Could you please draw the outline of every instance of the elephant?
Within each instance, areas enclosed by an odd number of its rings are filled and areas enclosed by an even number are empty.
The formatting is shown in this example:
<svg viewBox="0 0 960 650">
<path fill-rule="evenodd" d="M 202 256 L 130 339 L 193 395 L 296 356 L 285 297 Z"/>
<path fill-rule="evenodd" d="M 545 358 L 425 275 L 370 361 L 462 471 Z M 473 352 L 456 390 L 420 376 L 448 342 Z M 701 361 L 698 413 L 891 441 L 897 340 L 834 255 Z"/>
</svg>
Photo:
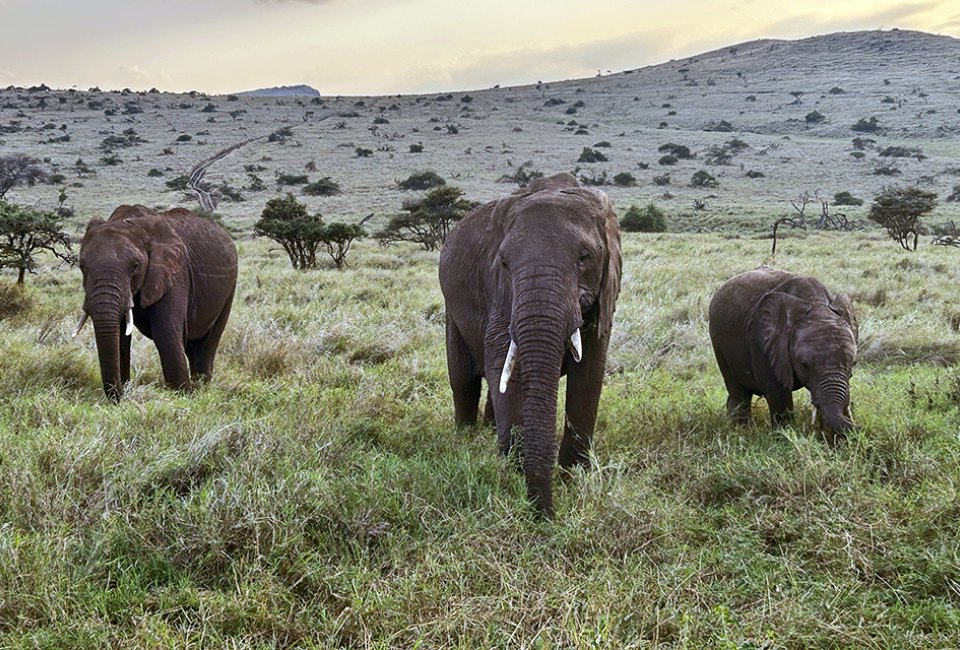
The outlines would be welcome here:
<svg viewBox="0 0 960 650">
<path fill-rule="evenodd" d="M 73 334 L 77 335 L 89 316 L 93 321 L 103 389 L 110 400 L 118 401 L 130 376 L 130 347 L 134 325 L 145 336 L 153 340 L 158 350 L 166 386 L 190 392 L 194 380 L 211 378 L 217 349 L 231 310 L 238 275 L 237 252 L 231 237 L 218 225 L 179 207 L 159 214 L 141 205 L 121 205 L 105 220 L 95 217 L 88 224 L 81 245 L 79 260 L 85 294 L 82 317 Z"/>
<path fill-rule="evenodd" d="M 831 295 L 827 288 L 817 279 L 765 266 L 737 275 L 723 283 L 712 297 L 709 308 L 709 332 L 718 365 L 728 393 L 727 412 L 733 423 L 744 423 L 749 420 L 753 395 L 763 396 L 767 401 L 773 426 L 783 426 L 793 409 L 792 392 L 804 387 L 809 390 L 814 409 L 814 421 L 832 433 L 834 442 L 854 427 L 850 403 L 849 382 L 857 354 L 858 326 L 851 301 L 845 294 Z"/>
<path fill-rule="evenodd" d="M 440 284 L 445 303 L 447 364 L 457 427 L 476 424 L 483 377 L 488 387 L 484 421 L 495 424 L 500 454 L 509 455 L 518 426 L 522 468 L 528 497 L 539 517 L 553 517 L 552 474 L 558 459 L 556 424 L 558 386 L 561 376 L 567 375 L 564 434 L 559 449 L 560 467 L 588 466 L 612 323 L 621 280 L 620 232 L 618 219 L 605 193 L 583 186 L 569 173 L 534 180 L 525 188 L 474 209 L 451 230 L 442 249 L 439 264 Z"/>
</svg>

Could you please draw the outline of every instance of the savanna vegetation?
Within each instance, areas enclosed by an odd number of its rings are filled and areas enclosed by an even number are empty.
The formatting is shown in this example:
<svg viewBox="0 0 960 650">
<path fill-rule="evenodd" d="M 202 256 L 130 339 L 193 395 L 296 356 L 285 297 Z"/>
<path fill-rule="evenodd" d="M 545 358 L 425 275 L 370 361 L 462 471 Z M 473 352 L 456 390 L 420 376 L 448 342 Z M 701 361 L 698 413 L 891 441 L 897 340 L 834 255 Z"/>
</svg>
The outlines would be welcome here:
<svg viewBox="0 0 960 650">
<path fill-rule="evenodd" d="M 153 344 L 135 334 L 132 385 L 116 407 L 102 397 L 92 334 L 68 338 L 81 301 L 79 271 L 40 273 L 25 291 L 4 289 L 0 344 L 0 456 L 4 469 L 0 483 L 0 646 L 14 648 L 187 647 L 459 647 L 954 647 L 960 639 L 960 517 L 956 488 L 960 480 L 957 267 L 954 250 L 922 245 L 916 253 L 901 252 L 879 233 L 801 233 L 782 241 L 777 263 L 851 292 L 860 320 L 860 360 L 852 381 L 854 415 L 861 428 L 837 449 L 825 445 L 811 425 L 808 397 L 799 395 L 795 425 L 772 432 L 762 405 L 748 429 L 731 428 L 723 415 L 725 394 L 710 348 L 704 313 L 712 290 L 724 279 L 764 260 L 769 241 L 716 235 L 624 234 L 625 268 L 591 470 L 558 482 L 558 518 L 545 524 L 534 521 L 517 470 L 498 456 L 492 430 L 454 431 L 444 356 L 442 303 L 436 281 L 436 255 L 409 244 L 384 249 L 369 241 L 355 245 L 349 269 L 292 270 L 284 253 L 265 239 L 240 241 L 241 282 L 212 383 L 187 396 L 164 389 Z"/>
</svg>

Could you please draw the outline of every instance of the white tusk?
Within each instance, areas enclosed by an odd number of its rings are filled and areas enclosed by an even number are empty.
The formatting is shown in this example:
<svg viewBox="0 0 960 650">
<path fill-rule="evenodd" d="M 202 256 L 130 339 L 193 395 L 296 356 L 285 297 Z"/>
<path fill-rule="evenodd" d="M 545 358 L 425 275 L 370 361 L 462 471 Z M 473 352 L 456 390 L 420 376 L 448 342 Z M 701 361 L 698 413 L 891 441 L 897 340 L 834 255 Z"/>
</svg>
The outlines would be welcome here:
<svg viewBox="0 0 960 650">
<path fill-rule="evenodd" d="M 813 413 L 811 423 L 815 425 L 817 421 L 818 411 L 816 406 L 813 406 Z"/>
<path fill-rule="evenodd" d="M 846 415 L 852 424 L 853 420 L 852 411 L 852 407 L 849 403 L 846 408 Z"/>
<path fill-rule="evenodd" d="M 512 338 L 504 364 L 500 380 L 499 391 L 502 394 L 506 392 L 516 359 L 518 347 L 515 341 Z"/>
<path fill-rule="evenodd" d="M 133 319 L 132 308 L 127 310 L 127 314 L 125 336 L 131 336 L 134 328 Z"/>
<path fill-rule="evenodd" d="M 80 332 L 84 326 L 88 317 L 88 313 L 83 312 L 76 326 L 72 332 L 71 338 L 75 338 Z"/>
<path fill-rule="evenodd" d="M 570 339 L 573 349 L 573 355 L 574 361 L 579 363 L 582 357 L 582 342 L 579 328 L 571 335 Z"/>
</svg>

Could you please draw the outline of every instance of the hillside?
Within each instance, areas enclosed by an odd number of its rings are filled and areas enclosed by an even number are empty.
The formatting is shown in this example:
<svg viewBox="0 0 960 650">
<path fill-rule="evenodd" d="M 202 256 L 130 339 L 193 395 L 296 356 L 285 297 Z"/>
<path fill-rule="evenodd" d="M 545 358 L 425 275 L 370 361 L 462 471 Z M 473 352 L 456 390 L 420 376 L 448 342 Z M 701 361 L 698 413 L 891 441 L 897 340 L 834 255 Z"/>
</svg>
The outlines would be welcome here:
<svg viewBox="0 0 960 650">
<path fill-rule="evenodd" d="M 510 190 L 510 183 L 497 183 L 524 163 L 546 174 L 567 169 L 606 187 L 618 208 L 653 200 L 669 212 L 675 229 L 710 230 L 739 223 L 749 228 L 766 227 L 774 216 L 791 212 L 789 201 L 805 190 L 829 198 L 840 190 L 868 200 L 887 183 L 920 183 L 945 197 L 960 180 L 958 135 L 960 131 L 960 41 L 949 37 L 896 30 L 835 34 L 794 41 L 756 41 L 650 67 L 592 78 L 449 94 L 367 97 L 252 97 L 8 89 L 0 92 L 0 138 L 4 151 L 21 151 L 46 159 L 67 178 L 69 196 L 81 217 L 107 213 L 120 202 L 190 206 L 196 199 L 167 189 L 165 183 L 223 148 L 291 126 L 291 137 L 256 140 L 212 166 L 206 179 L 223 189 L 218 211 L 236 227 L 248 228 L 271 195 L 301 188 L 276 185 L 278 174 L 307 174 L 312 181 L 328 175 L 343 187 L 339 197 L 301 197 L 313 208 L 335 218 L 356 219 L 373 212 L 381 216 L 398 210 L 405 195 L 395 183 L 416 171 L 433 170 L 464 189 L 471 199 L 485 200 Z M 114 152 L 119 161 L 106 165 L 104 138 L 131 130 L 142 142 Z M 49 204 L 56 200 L 56 188 L 18 188 L 10 198 Z M 660 147 L 670 143 L 688 146 L 695 158 L 662 165 Z M 719 180 L 716 188 L 689 188 L 692 173 L 704 168 Z M 607 162 L 577 163 L 585 146 L 601 151 Z M 941 202 L 933 221 L 958 217 L 955 204 Z M 76 159 L 81 159 L 96 172 L 96 177 L 75 178 Z M 635 187 L 616 187 L 611 180 L 624 172 L 636 177 Z M 889 146 L 903 147 L 906 157 L 881 156 Z M 250 173 L 262 179 L 267 190 L 252 191 Z M 707 203 L 702 212 L 691 209 L 694 198 Z M 861 120 L 871 132 L 857 133 L 852 127 Z M 863 218 L 864 208 L 847 210 L 855 218 Z M 422 153 L 411 153 L 411 145 L 422 145 Z M 862 136 L 858 152 L 851 141 Z"/>
</svg>

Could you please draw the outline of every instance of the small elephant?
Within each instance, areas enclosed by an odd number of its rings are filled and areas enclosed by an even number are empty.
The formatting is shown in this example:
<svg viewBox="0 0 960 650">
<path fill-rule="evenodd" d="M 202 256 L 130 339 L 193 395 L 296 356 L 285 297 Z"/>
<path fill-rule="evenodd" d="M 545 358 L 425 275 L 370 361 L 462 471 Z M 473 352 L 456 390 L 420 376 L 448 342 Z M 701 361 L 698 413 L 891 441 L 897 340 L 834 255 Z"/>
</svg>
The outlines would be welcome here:
<svg viewBox="0 0 960 650">
<path fill-rule="evenodd" d="M 814 419 L 835 435 L 841 436 L 853 428 L 850 400 L 849 382 L 857 353 L 858 327 L 851 302 L 845 294 L 833 296 L 819 280 L 764 266 L 732 277 L 721 286 L 711 300 L 709 310 L 709 332 L 718 364 L 728 393 L 727 413 L 734 422 L 743 423 L 749 420 L 752 396 L 757 395 L 766 397 L 773 426 L 781 426 L 793 409 L 792 392 L 803 387 L 809 389 L 814 409 Z"/>
<path fill-rule="evenodd" d="M 446 310 L 446 351 L 457 426 L 476 424 L 483 377 L 487 379 L 488 393 L 485 420 L 495 421 L 500 452 L 509 454 L 514 427 L 521 427 L 522 463 L 528 495 L 539 514 L 548 517 L 553 515 L 551 475 L 558 458 L 556 428 L 559 377 L 567 375 L 564 436 L 559 451 L 560 466 L 587 465 L 600 396 L 613 315 L 620 286 L 621 264 L 619 224 L 608 197 L 596 189 L 581 187 L 573 176 L 566 173 L 536 180 L 526 188 L 475 209 L 451 231 L 441 252 L 439 274 Z"/>
<path fill-rule="evenodd" d="M 230 236 L 219 226 L 182 208 L 157 213 L 141 205 L 117 207 L 107 221 L 97 218 L 90 220 L 82 241 L 79 259 L 85 294 L 83 314 L 74 334 L 78 334 L 88 316 L 93 320 L 103 388 L 107 396 L 116 402 L 121 398 L 123 385 L 130 378 L 130 346 L 134 325 L 145 336 L 154 340 L 159 354 L 166 384 L 174 389 L 192 390 L 191 378 L 211 378 L 217 348 L 231 309 L 238 273 L 236 248 Z"/>
</svg>

